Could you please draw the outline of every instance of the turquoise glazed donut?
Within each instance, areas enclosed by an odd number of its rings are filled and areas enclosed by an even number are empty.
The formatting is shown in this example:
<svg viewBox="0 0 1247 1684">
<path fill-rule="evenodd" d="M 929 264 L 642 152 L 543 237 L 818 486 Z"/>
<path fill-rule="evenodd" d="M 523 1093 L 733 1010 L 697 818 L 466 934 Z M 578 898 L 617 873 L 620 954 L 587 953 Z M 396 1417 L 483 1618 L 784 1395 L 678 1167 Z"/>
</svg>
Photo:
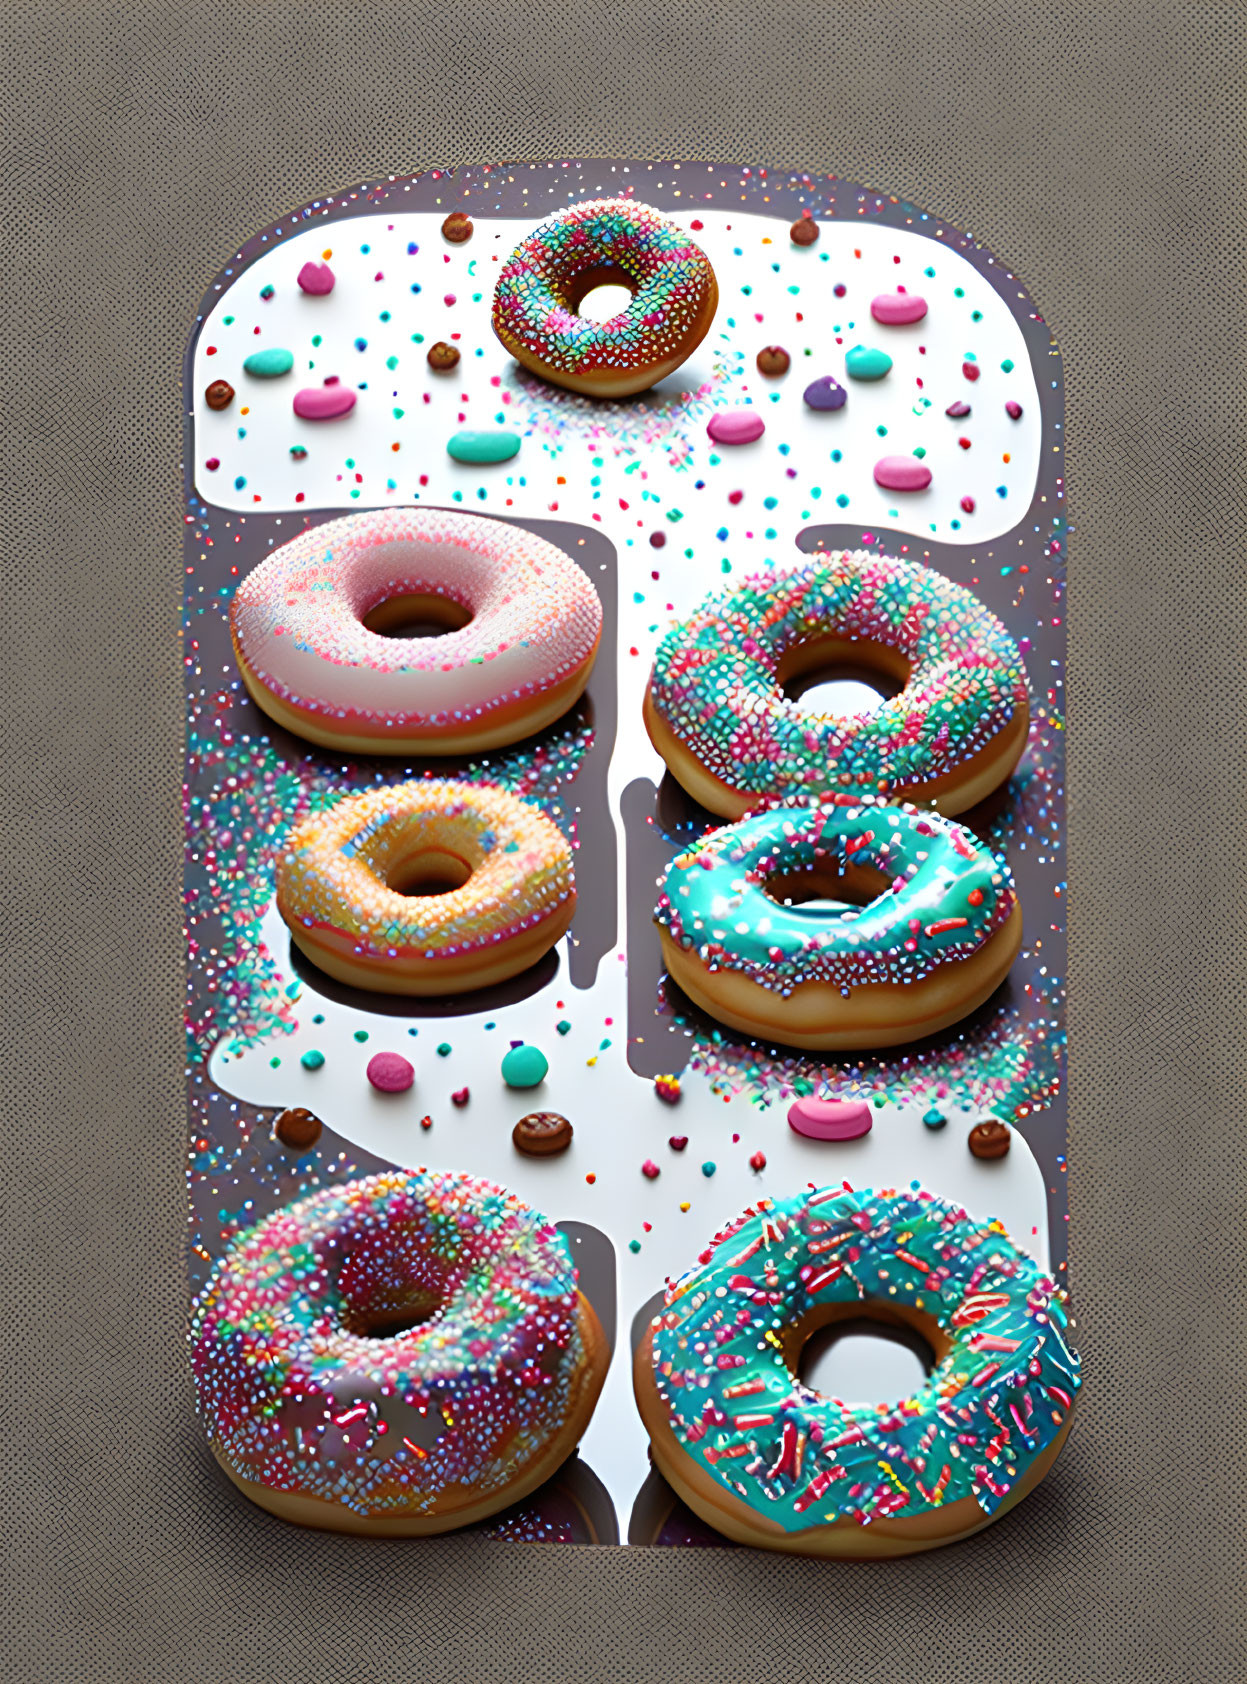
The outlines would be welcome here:
<svg viewBox="0 0 1247 1684">
<path fill-rule="evenodd" d="M 665 1307 L 636 1351 L 634 1386 L 659 1469 L 689 1506 L 727 1536 L 762 1547 L 823 1556 L 903 1555 L 975 1532 L 1021 1500 L 1048 1470 L 1068 1432 L 1080 1384 L 1079 1359 L 1068 1344 L 1064 1295 L 1043 1269 L 1014 1245 L 999 1222 L 973 1220 L 964 1210 L 925 1191 L 857 1191 L 828 1186 L 778 1203 L 763 1200 L 715 1238 L 694 1269 L 667 1289 Z M 821 1326 L 863 1315 L 917 1329 L 932 1347 L 937 1364 L 916 1394 L 894 1404 L 856 1404 L 815 1393 L 795 1376 L 803 1343 Z"/>
<path fill-rule="evenodd" d="M 962 826 L 931 811 L 841 796 L 818 805 L 775 807 L 714 831 L 672 860 L 662 881 L 655 915 L 668 974 L 693 1001 L 720 1020 L 752 1036 L 823 1050 L 896 1045 L 934 1033 L 974 1011 L 1004 979 L 1021 945 L 1021 912 L 1009 868 Z"/>
<path fill-rule="evenodd" d="M 680 366 L 707 334 L 717 306 L 717 282 L 706 254 L 680 227 L 650 207 L 631 200 L 609 199 L 577 204 L 553 216 L 525 237 L 502 269 L 495 290 L 492 319 L 495 332 L 508 351 L 528 369 L 557 385 L 600 398 L 617 398 L 646 390 Z M 577 314 L 586 294 L 602 285 L 625 285 L 633 296 L 627 308 L 600 324 Z"/>
<path fill-rule="evenodd" d="M 810 556 L 793 565 L 761 572 L 706 602 L 665 636 L 657 652 L 644 707 L 650 737 L 676 779 L 711 812 L 734 819 L 765 800 L 817 797 L 834 789 L 919 801 L 949 813 L 963 812 L 1009 778 L 1025 746 L 1029 721 L 1026 675 L 1016 643 L 1001 623 L 969 590 L 916 563 L 860 551 Z M 837 662 L 871 669 L 902 688 L 871 713 L 840 717 L 812 712 L 785 694 L 786 683 Z"/>
</svg>

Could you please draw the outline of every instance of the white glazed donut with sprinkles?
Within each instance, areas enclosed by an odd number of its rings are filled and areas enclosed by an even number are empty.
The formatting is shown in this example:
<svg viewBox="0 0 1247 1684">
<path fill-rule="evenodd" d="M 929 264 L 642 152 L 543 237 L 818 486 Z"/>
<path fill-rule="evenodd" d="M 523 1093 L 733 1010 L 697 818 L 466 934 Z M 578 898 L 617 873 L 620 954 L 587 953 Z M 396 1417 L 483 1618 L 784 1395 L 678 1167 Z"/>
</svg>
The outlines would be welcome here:
<svg viewBox="0 0 1247 1684">
<path fill-rule="evenodd" d="M 242 678 L 257 704 L 277 722 L 314 743 L 359 753 L 473 753 L 519 741 L 563 715 L 583 693 L 603 628 L 601 603 L 587 575 L 556 546 L 509 524 L 454 513 L 408 508 L 366 512 L 314 527 L 276 549 L 242 582 L 230 607 L 231 632 Z M 416 620 L 446 627 L 439 636 L 415 637 L 384 634 Z"/>
<path fill-rule="evenodd" d="M 499 787 L 452 781 L 420 779 L 348 797 L 295 826 L 276 865 L 276 904 L 297 946 L 318 966 L 338 980 L 368 990 L 417 995 L 459 993 L 504 981 L 539 961 L 569 928 L 576 902 L 570 847 L 561 831 L 542 811 Z"/>
</svg>

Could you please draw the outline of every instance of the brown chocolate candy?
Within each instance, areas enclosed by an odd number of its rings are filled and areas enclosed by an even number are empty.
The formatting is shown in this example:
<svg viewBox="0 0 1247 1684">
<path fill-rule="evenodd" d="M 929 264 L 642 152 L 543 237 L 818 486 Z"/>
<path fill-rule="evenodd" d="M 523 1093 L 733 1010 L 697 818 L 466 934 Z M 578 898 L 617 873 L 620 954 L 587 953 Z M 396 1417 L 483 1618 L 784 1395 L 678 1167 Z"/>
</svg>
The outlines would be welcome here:
<svg viewBox="0 0 1247 1684">
<path fill-rule="evenodd" d="M 819 227 L 812 217 L 804 216 L 792 223 L 790 230 L 790 238 L 796 246 L 807 247 L 816 243 L 819 237 Z"/>
<path fill-rule="evenodd" d="M 968 1138 L 969 1149 L 976 1158 L 987 1160 L 1001 1158 L 1009 1152 L 1011 1140 L 1011 1132 L 1007 1125 L 995 1118 L 978 1124 L 970 1132 Z"/>
<path fill-rule="evenodd" d="M 303 1151 L 314 1145 L 322 1132 L 322 1122 L 313 1112 L 301 1107 L 286 1108 L 275 1121 L 275 1135 L 281 1143 L 292 1150 Z"/>
<path fill-rule="evenodd" d="M 209 408 L 215 411 L 219 411 L 228 407 L 235 395 L 235 389 L 225 380 L 219 380 L 212 382 L 205 390 L 205 400 Z"/>
<path fill-rule="evenodd" d="M 545 1155 L 563 1151 L 570 1145 L 573 1134 L 572 1125 L 566 1118 L 554 1112 L 543 1111 L 531 1113 L 521 1118 L 513 1129 L 513 1143 L 519 1151 L 529 1155 Z"/>
<path fill-rule="evenodd" d="M 446 342 L 438 341 L 431 346 L 427 353 L 427 361 L 430 367 L 439 372 L 450 371 L 460 362 L 460 352 L 458 348 Z"/>
<path fill-rule="evenodd" d="M 786 350 L 778 346 L 767 346 L 759 352 L 756 361 L 756 365 L 760 374 L 767 377 L 779 377 L 786 373 L 790 365 L 790 357 Z"/>
<path fill-rule="evenodd" d="M 462 212 L 454 212 L 447 216 L 442 225 L 441 231 L 444 238 L 452 243 L 463 243 L 471 238 L 473 231 L 473 224 L 469 216 Z"/>
</svg>

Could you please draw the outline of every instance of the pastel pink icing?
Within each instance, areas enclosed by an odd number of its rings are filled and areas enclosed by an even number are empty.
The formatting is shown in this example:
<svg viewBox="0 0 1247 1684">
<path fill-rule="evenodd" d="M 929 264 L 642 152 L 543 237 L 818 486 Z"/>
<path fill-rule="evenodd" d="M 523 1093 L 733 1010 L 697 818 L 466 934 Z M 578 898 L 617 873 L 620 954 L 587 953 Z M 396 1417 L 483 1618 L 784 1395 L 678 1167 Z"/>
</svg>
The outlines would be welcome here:
<svg viewBox="0 0 1247 1684">
<path fill-rule="evenodd" d="M 899 491 L 918 491 L 926 489 L 930 485 L 932 477 L 931 470 L 918 458 L 910 456 L 888 456 L 879 460 L 874 467 L 874 479 L 879 486 L 885 489 Z"/>
<path fill-rule="evenodd" d="M 886 325 L 906 325 L 918 322 L 926 316 L 928 307 L 924 298 L 917 294 L 899 292 L 894 294 L 882 294 L 875 297 L 871 304 L 871 314 L 877 322 Z"/>
<path fill-rule="evenodd" d="M 814 1139 L 843 1141 L 861 1137 L 871 1131 L 872 1117 L 869 1104 L 859 1100 L 824 1100 L 811 1096 L 797 1099 L 788 1112 L 788 1123 L 795 1133 Z"/>
<path fill-rule="evenodd" d="M 504 523 L 462 514 L 407 507 L 363 512 L 312 528 L 274 550 L 240 585 L 231 607 L 231 625 L 237 647 L 252 674 L 273 694 L 340 727 L 360 724 L 396 735 L 458 730 L 566 681 L 590 656 L 601 634 L 602 606 L 587 576 L 565 553 L 541 538 Z M 373 633 L 361 622 L 380 603 L 407 594 L 431 594 L 458 602 L 474 615 L 467 625 L 434 638 L 395 638 Z"/>
</svg>

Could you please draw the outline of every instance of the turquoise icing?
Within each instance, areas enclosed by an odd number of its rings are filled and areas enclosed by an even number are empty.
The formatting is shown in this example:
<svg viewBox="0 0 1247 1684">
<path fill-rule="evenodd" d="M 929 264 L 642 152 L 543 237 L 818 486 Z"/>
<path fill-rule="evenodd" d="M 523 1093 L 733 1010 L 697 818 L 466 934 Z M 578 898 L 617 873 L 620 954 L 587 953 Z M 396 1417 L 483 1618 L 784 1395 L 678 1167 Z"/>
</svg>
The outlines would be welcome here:
<svg viewBox="0 0 1247 1684">
<path fill-rule="evenodd" d="M 970 1496 L 990 1516 L 1060 1431 L 1080 1386 L 1079 1359 L 1067 1344 L 1064 1296 L 1044 1270 L 1014 1245 L 998 1221 L 975 1222 L 964 1210 L 929 1193 L 822 1188 L 779 1203 L 763 1201 L 717 1238 L 695 1269 L 668 1289 L 666 1307 L 653 1323 L 653 1373 L 675 1437 L 686 1454 L 723 1488 L 790 1534 L 848 1518 L 859 1523 L 915 1516 Z M 894 1404 L 854 1404 L 814 1392 L 795 1377 L 782 1348 L 784 1335 L 832 1304 L 870 1305 L 871 1300 L 908 1308 L 935 1320 L 951 1346 L 915 1395 Z"/>
<path fill-rule="evenodd" d="M 797 565 L 757 573 L 705 602 L 664 636 L 656 654 L 648 695 L 655 711 L 704 768 L 735 791 L 782 798 L 856 784 L 872 794 L 893 790 L 914 794 L 983 750 L 1027 702 L 1026 674 L 1016 644 L 999 620 L 966 588 L 921 565 L 863 551 L 804 557 Z M 861 641 L 867 659 L 872 644 L 892 650 L 908 663 L 911 675 L 903 689 L 869 714 L 840 717 L 815 713 L 785 695 L 778 676 L 785 654 L 827 636 Z"/>
<path fill-rule="evenodd" d="M 894 806 L 845 797 L 813 807 L 776 807 L 714 831 L 670 862 L 654 917 L 684 947 L 692 949 L 712 968 L 738 971 L 782 995 L 806 980 L 832 981 L 842 986 L 917 981 L 947 960 L 968 957 L 1006 920 L 1016 900 L 1010 871 L 966 829 L 945 817 L 909 806 Z M 868 906 L 786 906 L 766 893 L 771 878 L 811 870 L 840 875 L 848 866 L 874 868 L 890 882 Z"/>
</svg>

